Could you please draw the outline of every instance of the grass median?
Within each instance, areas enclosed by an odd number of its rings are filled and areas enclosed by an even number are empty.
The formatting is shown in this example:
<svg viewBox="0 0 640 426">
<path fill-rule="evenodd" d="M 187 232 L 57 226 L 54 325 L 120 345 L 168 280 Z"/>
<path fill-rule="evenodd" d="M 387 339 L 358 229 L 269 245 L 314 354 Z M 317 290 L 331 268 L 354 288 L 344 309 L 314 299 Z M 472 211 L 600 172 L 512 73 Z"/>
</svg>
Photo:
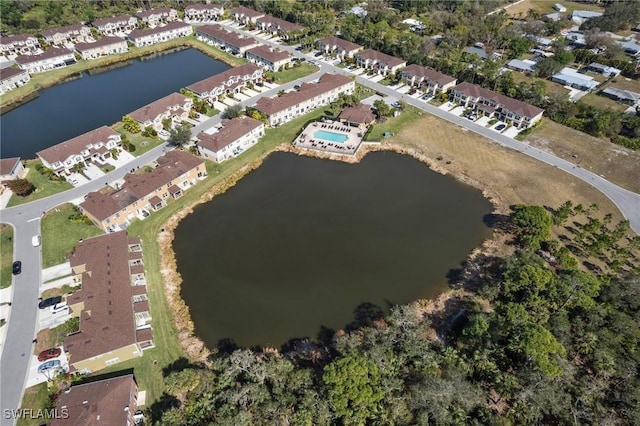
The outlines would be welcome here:
<svg viewBox="0 0 640 426">
<path fill-rule="evenodd" d="M 12 281 L 13 246 L 13 229 L 10 225 L 4 224 L 0 224 L 0 289 L 5 288 L 10 286 Z"/>
</svg>

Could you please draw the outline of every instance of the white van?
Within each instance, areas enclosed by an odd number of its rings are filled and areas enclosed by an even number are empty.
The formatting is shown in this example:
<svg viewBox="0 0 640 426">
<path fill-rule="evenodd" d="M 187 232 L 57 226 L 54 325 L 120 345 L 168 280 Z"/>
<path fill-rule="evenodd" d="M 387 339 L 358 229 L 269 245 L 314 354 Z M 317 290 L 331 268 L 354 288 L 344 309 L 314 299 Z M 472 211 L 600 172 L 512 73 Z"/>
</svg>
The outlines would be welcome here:
<svg viewBox="0 0 640 426">
<path fill-rule="evenodd" d="M 35 248 L 36 247 L 40 246 L 41 242 L 41 238 L 40 235 L 36 235 L 32 237 L 32 244 Z"/>
</svg>

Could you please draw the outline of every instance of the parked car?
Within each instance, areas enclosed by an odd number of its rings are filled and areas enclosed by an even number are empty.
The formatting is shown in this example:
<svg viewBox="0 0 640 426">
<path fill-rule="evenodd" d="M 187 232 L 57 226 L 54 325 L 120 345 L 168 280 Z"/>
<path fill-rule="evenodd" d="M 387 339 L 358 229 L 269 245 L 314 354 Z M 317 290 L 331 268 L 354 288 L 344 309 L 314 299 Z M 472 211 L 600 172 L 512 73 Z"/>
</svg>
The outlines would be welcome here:
<svg viewBox="0 0 640 426">
<path fill-rule="evenodd" d="M 321 52 L 317 52 L 314 56 L 317 58 L 322 56 L 324 54 Z"/>
<path fill-rule="evenodd" d="M 38 368 L 38 373 L 42 373 L 49 370 L 53 369 L 58 368 L 61 366 L 61 362 L 58 360 L 51 360 L 41 364 Z"/>
<path fill-rule="evenodd" d="M 292 87 L 296 90 L 300 90 L 300 85 L 295 85 Z"/>
<path fill-rule="evenodd" d="M 21 261 L 14 261 L 12 267 L 13 275 L 17 275 L 21 273 Z"/>
<path fill-rule="evenodd" d="M 56 297 L 51 297 L 43 300 L 39 302 L 38 306 L 40 309 L 44 309 L 62 302 L 62 297 L 60 296 L 54 296 Z"/>
<path fill-rule="evenodd" d="M 40 246 L 41 242 L 41 238 L 40 235 L 34 235 L 32 238 L 32 244 L 35 248 L 36 247 Z"/>
<path fill-rule="evenodd" d="M 467 117 L 468 119 L 473 121 L 477 119 L 479 117 L 475 114 L 469 114 Z"/>
<path fill-rule="evenodd" d="M 391 106 L 395 108 L 400 108 L 401 106 L 400 102 L 397 101 L 391 104 Z"/>
<path fill-rule="evenodd" d="M 42 362 L 53 358 L 57 358 L 61 353 L 61 349 L 59 348 L 52 348 L 41 352 L 38 356 L 38 361 Z"/>
<path fill-rule="evenodd" d="M 503 131 L 501 130 L 505 129 L 506 125 L 505 124 L 501 124 L 497 126 L 496 125 L 495 130 L 499 131 Z"/>
<path fill-rule="evenodd" d="M 61 302 L 63 303 L 58 303 L 50 307 L 50 310 L 52 314 L 56 314 L 56 313 L 68 311 L 68 306 L 66 302 Z"/>
</svg>

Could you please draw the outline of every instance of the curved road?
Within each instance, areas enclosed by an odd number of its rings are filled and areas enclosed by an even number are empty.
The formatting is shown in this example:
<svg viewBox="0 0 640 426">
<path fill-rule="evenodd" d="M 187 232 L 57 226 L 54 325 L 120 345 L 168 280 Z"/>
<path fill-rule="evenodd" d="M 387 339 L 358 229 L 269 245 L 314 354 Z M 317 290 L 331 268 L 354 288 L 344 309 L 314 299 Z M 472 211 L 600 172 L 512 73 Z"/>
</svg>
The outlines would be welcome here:
<svg viewBox="0 0 640 426">
<path fill-rule="evenodd" d="M 6 338 L 2 347 L 2 357 L 0 363 L 0 405 L 2 409 L 0 424 L 15 424 L 13 419 L 5 419 L 4 410 L 18 408 L 23 395 L 30 355 L 33 351 L 38 315 L 37 306 L 41 276 L 41 257 L 40 248 L 31 246 L 31 237 L 40 233 L 40 218 L 42 213 L 60 205 L 82 197 L 89 192 L 100 189 L 106 184 L 121 179 L 130 169 L 145 165 L 153 161 L 169 148 L 167 144 L 163 144 L 136 158 L 125 167 L 109 172 L 103 179 L 89 182 L 73 189 L 22 205 L 0 210 L 0 222 L 11 224 L 14 228 L 14 259 L 23 261 L 23 273 L 14 278 L 11 312 L 8 319 Z M 402 95 L 388 87 L 358 76 L 356 82 L 396 99 L 403 99 L 406 103 L 445 120 L 484 136 L 502 145 L 516 150 L 560 169 L 590 184 L 611 199 L 629 221 L 633 230 L 640 235 L 640 195 L 620 187 L 593 173 L 544 151 L 529 146 L 463 118 L 458 117 L 421 100 Z M 264 92 L 242 102 L 242 106 L 253 105 L 260 96 L 274 96 L 278 91 L 291 89 L 296 84 L 317 79 L 320 74 L 330 72 L 350 75 L 350 71 L 318 61 L 320 69 L 317 73 Z M 212 127 L 220 122 L 220 116 L 215 116 L 194 127 L 192 131 L 193 135 Z M 295 51 L 295 47 L 280 45 L 252 35 L 267 45 L 291 52 L 294 56 L 312 58 Z M 246 35 L 250 35 L 233 27 L 220 23 L 228 29 Z"/>
</svg>

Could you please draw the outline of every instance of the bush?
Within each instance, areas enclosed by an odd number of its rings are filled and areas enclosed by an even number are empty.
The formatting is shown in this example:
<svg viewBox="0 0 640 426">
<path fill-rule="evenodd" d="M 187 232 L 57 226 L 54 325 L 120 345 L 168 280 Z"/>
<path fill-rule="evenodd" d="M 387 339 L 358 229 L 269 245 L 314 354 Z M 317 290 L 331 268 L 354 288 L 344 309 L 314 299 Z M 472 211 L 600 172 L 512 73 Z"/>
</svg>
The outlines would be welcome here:
<svg viewBox="0 0 640 426">
<path fill-rule="evenodd" d="M 640 150 L 640 138 L 630 138 L 625 136 L 619 135 L 615 135 L 611 138 L 611 142 L 634 150 Z"/>
<path fill-rule="evenodd" d="M 22 197 L 27 196 L 32 193 L 35 189 L 35 187 L 32 183 L 25 179 L 16 179 L 14 180 L 5 181 L 5 185 L 15 194 Z"/>
</svg>

